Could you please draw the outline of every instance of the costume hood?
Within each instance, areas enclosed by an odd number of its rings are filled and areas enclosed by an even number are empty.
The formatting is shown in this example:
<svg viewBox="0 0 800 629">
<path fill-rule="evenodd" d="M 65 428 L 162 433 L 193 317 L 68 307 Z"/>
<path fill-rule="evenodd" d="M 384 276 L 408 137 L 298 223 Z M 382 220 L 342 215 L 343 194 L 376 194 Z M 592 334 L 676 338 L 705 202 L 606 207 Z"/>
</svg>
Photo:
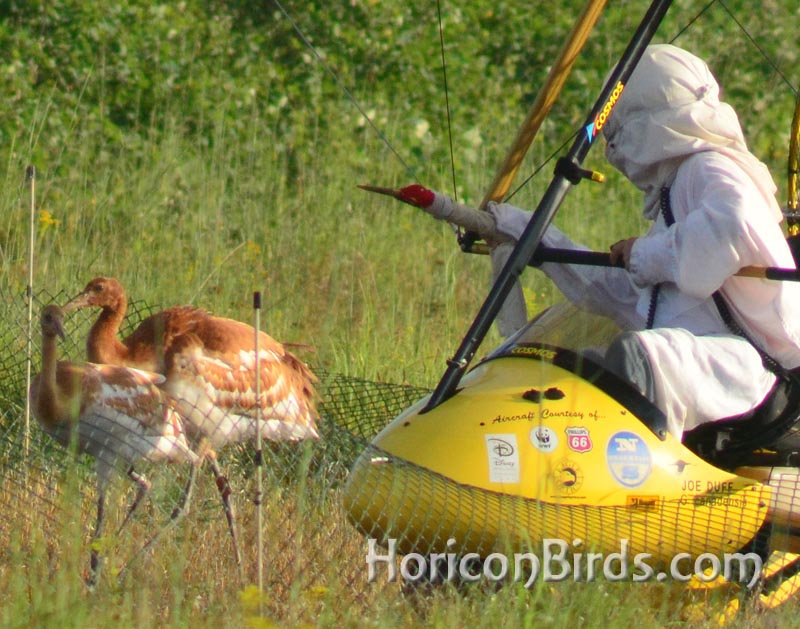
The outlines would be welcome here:
<svg viewBox="0 0 800 629">
<path fill-rule="evenodd" d="M 672 184 L 679 166 L 686 157 L 701 151 L 716 151 L 729 157 L 752 179 L 778 222 L 783 218 L 775 197 L 776 186 L 766 166 L 749 152 L 736 114 L 730 106 L 719 99 L 719 86 L 705 62 L 690 53 L 671 45 L 651 45 L 646 49 L 609 117 L 603 129 L 607 141 L 606 156 L 609 162 L 645 193 L 644 216 L 654 221 L 659 211 L 659 190 Z"/>
</svg>

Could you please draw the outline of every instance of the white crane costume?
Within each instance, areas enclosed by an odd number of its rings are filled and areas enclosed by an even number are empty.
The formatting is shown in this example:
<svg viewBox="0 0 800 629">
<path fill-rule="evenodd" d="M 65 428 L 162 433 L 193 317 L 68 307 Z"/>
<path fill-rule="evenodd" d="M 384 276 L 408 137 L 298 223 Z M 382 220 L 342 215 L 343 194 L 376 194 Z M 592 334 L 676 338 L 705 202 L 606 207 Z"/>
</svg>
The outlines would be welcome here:
<svg viewBox="0 0 800 629">
<path fill-rule="evenodd" d="M 705 422 L 745 414 L 760 404 L 775 382 L 775 375 L 764 367 L 759 353 L 746 339 L 731 333 L 710 296 L 719 289 L 738 323 L 758 346 L 789 370 L 800 366 L 800 284 L 733 276 L 741 267 L 752 265 L 794 268 L 794 262 L 780 226 L 782 214 L 774 196 L 776 187 L 766 167 L 748 151 L 736 114 L 730 106 L 719 100 L 719 87 L 705 63 L 690 53 L 670 45 L 648 46 L 604 128 L 607 160 L 644 192 L 644 217 L 654 221 L 648 233 L 634 241 L 626 274 L 617 269 L 551 264 L 541 266 L 568 299 L 592 311 L 608 315 L 628 330 L 636 330 L 635 336 L 648 357 L 654 378 L 654 401 L 667 415 L 670 432 L 677 437 Z M 526 226 L 531 214 L 505 203 L 489 206 L 497 231 L 517 239 Z M 542 240 L 546 247 L 581 248 L 552 225 Z M 668 227 L 658 210 L 661 187 L 669 187 L 674 224 Z M 661 283 L 653 329 L 645 330 L 653 286 Z"/>
</svg>

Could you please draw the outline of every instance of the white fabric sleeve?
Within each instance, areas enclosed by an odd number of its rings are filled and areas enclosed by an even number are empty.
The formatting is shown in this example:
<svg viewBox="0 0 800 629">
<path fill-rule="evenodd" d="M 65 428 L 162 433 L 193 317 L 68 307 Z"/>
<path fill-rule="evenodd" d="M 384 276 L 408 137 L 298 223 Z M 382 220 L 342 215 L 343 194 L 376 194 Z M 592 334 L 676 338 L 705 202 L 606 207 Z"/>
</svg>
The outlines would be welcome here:
<svg viewBox="0 0 800 629">
<path fill-rule="evenodd" d="M 760 263 L 763 251 L 769 251 L 770 245 L 764 238 L 764 234 L 776 231 L 773 220 L 764 207 L 751 180 L 732 162 L 723 158 L 700 158 L 696 156 L 684 165 L 682 173 L 670 192 L 675 223 L 667 229 L 662 217 L 656 221 L 648 234 L 638 239 L 632 249 L 629 269 L 634 283 L 640 287 L 665 282 L 675 283 L 681 292 L 696 298 L 707 298 L 743 266 Z"/>
<path fill-rule="evenodd" d="M 604 267 L 555 263 L 544 263 L 540 267 L 556 285 L 568 300 L 582 308 L 612 318 L 622 329 L 640 329 L 645 327 L 646 321 L 637 310 L 640 297 L 640 293 L 633 284 L 629 275 L 623 268 Z M 575 243 L 555 226 L 550 224 L 541 243 L 547 247 L 589 251 L 587 247 Z"/>
<path fill-rule="evenodd" d="M 517 279 L 514 283 L 499 312 L 496 320 L 498 331 L 506 339 L 526 324 L 528 320 L 528 314 L 523 292 L 520 281 Z M 505 265 L 514 247 L 514 242 L 508 240 L 498 244 L 491 249 L 492 271 L 492 282 L 495 282 L 500 272 Z"/>
<path fill-rule="evenodd" d="M 632 247 L 628 268 L 633 282 L 640 287 L 650 286 L 667 281 L 674 281 L 678 265 L 674 248 L 671 241 L 674 232 L 666 230 L 660 233 L 653 233 L 649 236 L 637 238 Z"/>
<path fill-rule="evenodd" d="M 510 237 L 497 231 L 494 218 L 490 213 L 459 204 L 447 195 L 435 192 L 434 202 L 424 210 L 438 219 L 448 221 L 478 234 L 487 241 L 495 244 L 491 251 L 493 282 L 505 264 L 513 248 L 513 242 Z M 519 281 L 515 281 L 511 290 L 497 316 L 497 324 L 500 334 L 507 338 L 528 322 L 527 310 L 522 289 Z"/>
<path fill-rule="evenodd" d="M 624 329 L 639 329 L 644 327 L 646 321 L 636 310 L 641 294 L 632 283 L 629 274 L 622 268 L 598 267 L 557 263 L 543 263 L 540 268 L 555 284 L 568 300 L 582 308 L 611 318 Z M 489 203 L 487 209 L 494 217 L 498 231 L 518 240 L 529 221 L 532 213 L 508 204 Z M 577 244 L 557 228 L 551 224 L 545 232 L 542 243 L 545 247 L 578 250 L 588 250 L 585 246 Z"/>
<path fill-rule="evenodd" d="M 519 208 L 507 203 L 503 203 L 489 202 L 486 208 L 488 213 L 493 217 L 497 231 L 510 237 L 515 241 L 517 241 L 527 226 L 532 216 L 532 212 Z"/>
</svg>

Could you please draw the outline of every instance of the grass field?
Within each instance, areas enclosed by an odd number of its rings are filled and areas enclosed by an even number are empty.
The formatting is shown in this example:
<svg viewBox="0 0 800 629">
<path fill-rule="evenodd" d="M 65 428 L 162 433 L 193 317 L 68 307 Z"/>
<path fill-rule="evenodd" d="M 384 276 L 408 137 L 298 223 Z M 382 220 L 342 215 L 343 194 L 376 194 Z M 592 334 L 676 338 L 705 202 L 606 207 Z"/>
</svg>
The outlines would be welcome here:
<svg viewBox="0 0 800 629">
<path fill-rule="evenodd" d="M 450 228 L 417 210 L 359 190 L 357 184 L 397 185 L 417 181 L 449 192 L 452 187 L 445 129 L 413 113 L 429 95 L 391 86 L 358 85 L 351 90 L 392 146 L 383 143 L 345 94 L 320 99 L 309 85 L 308 108 L 280 114 L 295 121 L 289 138 L 270 109 L 233 103 L 242 86 L 204 95 L 220 112 L 199 133 L 181 116 L 180 99 L 157 101 L 148 127 L 112 142 L 95 126 L 76 116 L 59 137 L 48 135 L 48 120 L 62 114 L 52 93 L 42 90 L 12 137 L 3 137 L 0 200 L 0 290 L 2 299 L 0 379 L 0 625 L 5 627 L 376 626 L 714 626 L 729 594 L 688 595 L 675 585 L 597 582 L 523 585 L 401 592 L 400 583 L 366 583 L 366 540 L 347 520 L 338 497 L 347 469 L 375 431 L 423 390 L 434 387 L 485 296 L 490 276 L 489 258 L 461 253 Z M 243 448 L 222 455 L 233 485 L 245 558 L 241 576 L 232 561 L 229 537 L 210 475 L 204 469 L 190 514 L 156 542 L 152 553 L 137 556 L 120 580 L 116 576 L 147 538 L 166 524 L 188 470 L 147 469 L 155 489 L 124 534 L 104 537 L 100 546 L 106 561 L 101 582 L 92 590 L 85 585 L 95 506 L 93 476 L 86 462 L 76 463 L 32 426 L 29 456 L 22 451 L 30 228 L 33 232 L 33 292 L 39 304 L 73 295 L 96 275 L 116 276 L 134 301 L 132 324 L 150 308 L 186 303 L 253 323 L 252 292 L 263 292 L 262 327 L 279 340 L 309 345 L 299 355 L 322 373 L 321 392 L 331 395 L 342 382 L 354 399 L 327 407 L 326 439 L 317 445 L 267 450 L 263 533 L 265 592 L 258 593 L 255 474 L 251 449 Z M 749 142 L 775 175 L 782 204 L 789 126 L 795 102 L 798 9 L 789 1 L 764 3 L 766 10 L 745 25 L 775 65 L 767 64 L 718 2 L 675 42 L 708 59 L 741 117 Z M 469 49 L 450 43 L 456 63 L 450 69 L 458 195 L 462 201 L 477 204 L 525 114 L 534 85 L 521 86 L 514 75 L 487 85 L 480 72 L 499 79 L 487 58 L 470 63 Z M 512 202 L 533 209 L 550 179 L 549 157 L 579 125 L 603 73 L 620 51 L 643 3 L 625 2 L 611 8 L 587 47 L 587 66 L 580 66 L 525 162 L 522 177 L 546 164 Z M 603 187 L 585 183 L 572 190 L 555 222 L 574 238 L 598 250 L 646 228 L 638 212 L 639 195 L 605 164 L 599 149 L 585 163 L 609 175 Z M 547 53 L 560 43 L 580 2 L 559 8 L 558 20 L 525 37 Z M 560 300 L 557 291 L 535 270 L 522 277 L 530 315 Z M 670 41 L 706 5 L 686 0 L 676 3 L 657 39 Z M 427 80 L 439 81 L 438 44 L 433 35 L 419 54 Z M 117 481 L 108 511 L 118 526 L 132 495 L 125 480 Z M 89 319 L 73 317 L 65 353 L 79 359 Z M 791 602 L 783 610 L 737 622 L 789 627 L 797 607 Z M 382 33 L 371 33 L 377 46 L 413 26 L 398 19 Z M 451 29 L 470 31 L 469 15 L 445 6 Z M 495 10 L 528 14 L 528 3 L 502 2 Z M 535 83 L 544 76 L 543 60 L 527 69 L 525 79 Z M 319 65 L 312 73 L 316 83 L 334 85 L 327 69 Z M 491 350 L 501 338 L 493 328 L 478 355 Z M 730 2 L 733 15 L 748 18 L 747 2 Z M 354 435 L 348 407 L 367 422 Z M 33 183 L 24 176 L 31 162 L 38 171 Z"/>
</svg>

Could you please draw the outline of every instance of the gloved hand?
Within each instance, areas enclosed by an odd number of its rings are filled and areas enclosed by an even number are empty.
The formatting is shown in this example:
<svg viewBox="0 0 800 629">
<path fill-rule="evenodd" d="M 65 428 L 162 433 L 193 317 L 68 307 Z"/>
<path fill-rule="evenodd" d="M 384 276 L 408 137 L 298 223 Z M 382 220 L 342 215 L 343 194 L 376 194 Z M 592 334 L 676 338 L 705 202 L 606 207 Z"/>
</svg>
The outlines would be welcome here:
<svg viewBox="0 0 800 629">
<path fill-rule="evenodd" d="M 621 240 L 615 243 L 610 246 L 610 258 L 612 265 L 615 265 L 622 261 L 626 269 L 630 269 L 630 262 L 633 246 L 637 239 L 636 237 Z"/>
</svg>

